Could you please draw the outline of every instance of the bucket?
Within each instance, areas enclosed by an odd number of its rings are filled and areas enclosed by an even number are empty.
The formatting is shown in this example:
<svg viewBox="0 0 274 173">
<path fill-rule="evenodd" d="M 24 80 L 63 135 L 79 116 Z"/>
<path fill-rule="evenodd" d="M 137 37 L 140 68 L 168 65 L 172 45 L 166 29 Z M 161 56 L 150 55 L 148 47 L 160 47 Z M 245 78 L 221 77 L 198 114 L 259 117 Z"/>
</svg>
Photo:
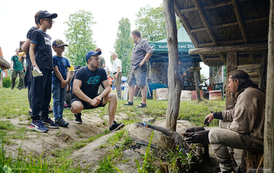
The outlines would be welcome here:
<svg viewBox="0 0 274 173">
<path fill-rule="evenodd" d="M 211 90 L 213 91 L 209 91 L 209 101 L 222 101 L 222 91 L 220 90 Z"/>
</svg>

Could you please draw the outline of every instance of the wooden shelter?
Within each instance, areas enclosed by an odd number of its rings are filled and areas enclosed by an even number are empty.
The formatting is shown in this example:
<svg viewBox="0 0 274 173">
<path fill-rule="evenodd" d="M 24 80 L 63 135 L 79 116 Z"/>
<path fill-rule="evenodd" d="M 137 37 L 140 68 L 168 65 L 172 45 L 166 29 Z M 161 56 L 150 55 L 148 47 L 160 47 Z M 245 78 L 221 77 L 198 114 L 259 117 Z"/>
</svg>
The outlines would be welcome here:
<svg viewBox="0 0 274 173">
<path fill-rule="evenodd" d="M 193 43 L 196 48 L 189 51 L 189 55 L 199 55 L 204 63 L 209 66 L 214 66 L 227 65 L 227 74 L 232 71 L 238 69 L 242 69 L 248 72 L 252 78 L 255 76 L 260 88 L 266 91 L 267 95 L 266 100 L 265 143 L 264 150 L 266 151 L 264 157 L 264 172 L 274 172 L 274 164 L 272 160 L 274 157 L 274 151 L 273 147 L 274 143 L 273 127 L 274 117 L 274 93 L 273 82 L 274 70 L 273 53 L 274 47 L 272 42 L 274 29 L 273 0 L 181 0 L 163 0 L 165 18 L 167 30 L 167 37 L 169 49 L 169 57 L 170 61 L 169 68 L 169 79 L 172 89 L 169 98 L 169 103 L 167 111 L 167 118 L 166 127 L 171 129 L 176 130 L 176 124 L 177 115 L 175 115 L 179 109 L 175 103 L 176 99 L 177 85 L 177 75 L 174 69 L 177 58 L 176 46 L 177 42 L 176 36 L 175 17 L 175 12 L 186 30 Z M 235 105 L 230 95 L 228 88 L 226 94 L 226 108 L 229 109 Z"/>
</svg>

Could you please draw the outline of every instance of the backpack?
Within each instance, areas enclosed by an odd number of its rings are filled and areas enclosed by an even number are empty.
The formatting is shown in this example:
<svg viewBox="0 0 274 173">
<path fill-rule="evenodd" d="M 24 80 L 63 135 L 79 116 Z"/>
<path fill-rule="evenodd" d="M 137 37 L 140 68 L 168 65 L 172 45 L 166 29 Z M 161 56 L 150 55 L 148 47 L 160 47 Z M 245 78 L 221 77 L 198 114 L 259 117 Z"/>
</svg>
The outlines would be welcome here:
<svg viewBox="0 0 274 173">
<path fill-rule="evenodd" d="M 88 72 L 88 67 L 87 66 L 83 66 L 79 68 L 75 70 L 75 71 L 70 83 L 69 93 L 73 93 L 72 89 L 73 91 L 73 85 L 74 79 L 78 70 L 84 68 L 85 70 L 85 76 Z M 100 75 L 99 73 L 100 77 L 102 77 L 101 72 Z M 102 83 L 101 85 L 103 86 Z"/>
</svg>

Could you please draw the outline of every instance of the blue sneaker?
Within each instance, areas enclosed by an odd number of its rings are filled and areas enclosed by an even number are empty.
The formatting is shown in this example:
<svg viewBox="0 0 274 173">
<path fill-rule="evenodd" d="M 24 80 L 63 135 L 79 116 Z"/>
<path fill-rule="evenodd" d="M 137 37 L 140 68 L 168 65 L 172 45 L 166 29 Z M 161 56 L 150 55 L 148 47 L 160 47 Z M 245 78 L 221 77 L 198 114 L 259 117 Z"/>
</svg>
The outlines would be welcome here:
<svg viewBox="0 0 274 173">
<path fill-rule="evenodd" d="M 41 122 L 41 120 L 34 120 L 33 122 L 32 120 L 31 126 L 30 124 L 29 129 L 35 130 L 43 133 L 47 132 L 48 130 Z"/>
<path fill-rule="evenodd" d="M 46 118 L 48 119 L 41 119 L 41 122 L 46 126 L 53 129 L 58 129 L 59 127 L 59 125 L 54 123 L 50 118 Z"/>
</svg>

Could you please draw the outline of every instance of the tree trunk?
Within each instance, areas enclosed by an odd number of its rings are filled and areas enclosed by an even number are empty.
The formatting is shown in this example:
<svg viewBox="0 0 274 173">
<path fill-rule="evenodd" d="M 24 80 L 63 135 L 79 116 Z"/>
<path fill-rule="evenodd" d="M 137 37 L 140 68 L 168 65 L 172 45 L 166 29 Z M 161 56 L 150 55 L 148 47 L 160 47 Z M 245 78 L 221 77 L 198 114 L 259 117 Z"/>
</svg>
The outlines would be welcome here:
<svg viewBox="0 0 274 173">
<path fill-rule="evenodd" d="M 227 53 L 227 57 L 226 61 L 227 63 L 226 80 L 226 109 L 230 109 L 234 107 L 235 105 L 234 99 L 231 92 L 230 91 L 228 87 L 229 81 L 228 83 L 229 78 L 229 74 L 232 70 L 233 71 L 237 69 L 237 53 L 235 52 L 229 52 Z"/>
<path fill-rule="evenodd" d="M 271 0 L 270 3 L 269 25 L 268 46 L 268 54 L 267 79 L 266 96 L 265 115 L 264 136 L 264 173 L 269 173 L 274 171 L 274 165 L 273 161 L 274 155 L 274 137 L 273 133 L 274 129 L 273 127 L 274 121 L 274 86 L 274 82 L 273 78 L 274 74 L 274 63 L 273 59 L 274 53 L 274 45 L 273 41 L 274 33 L 274 4 L 273 0 Z"/>
<path fill-rule="evenodd" d="M 200 68 L 195 68 L 194 73 L 195 84 L 197 99 L 199 101 L 201 101 L 200 92 L 199 84 L 200 78 L 199 80 L 198 73 L 200 72 Z"/>
<path fill-rule="evenodd" d="M 168 77 L 169 98 L 168 107 L 166 113 L 166 128 L 176 131 L 177 118 L 178 118 L 180 102 L 180 97 L 181 89 L 179 76 L 178 71 L 178 60 L 179 62 L 178 46 L 177 33 L 176 20 L 174 10 L 174 0 L 163 0 L 164 14 L 167 32 L 168 55 L 169 56 Z"/>
</svg>

